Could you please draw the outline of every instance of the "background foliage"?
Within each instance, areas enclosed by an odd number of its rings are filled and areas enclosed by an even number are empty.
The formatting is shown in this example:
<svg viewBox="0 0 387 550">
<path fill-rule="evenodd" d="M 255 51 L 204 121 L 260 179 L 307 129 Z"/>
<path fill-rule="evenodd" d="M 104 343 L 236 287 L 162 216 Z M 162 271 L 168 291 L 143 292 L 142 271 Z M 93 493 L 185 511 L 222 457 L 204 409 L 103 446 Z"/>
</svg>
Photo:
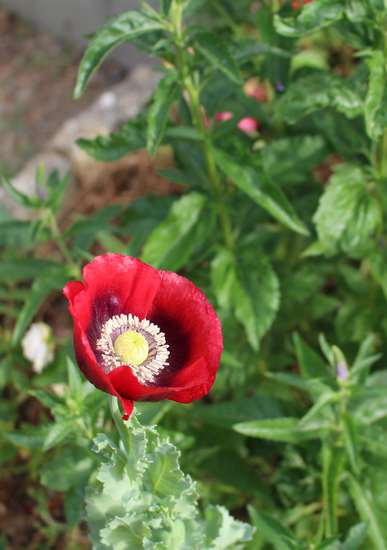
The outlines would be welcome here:
<svg viewBox="0 0 387 550">
<path fill-rule="evenodd" d="M 94 34 L 81 63 L 75 94 L 80 96 L 95 70 L 112 49 L 129 40 L 160 61 L 161 80 L 145 111 L 111 135 L 79 140 L 79 146 L 97 160 L 112 161 L 145 146 L 152 155 L 159 149 L 173 153 L 174 167 L 162 175 L 181 185 L 181 192 L 163 199 L 148 197 L 132 204 L 106 208 L 59 231 L 57 220 L 67 183 L 54 175 L 37 174 L 42 197 L 27 198 L 4 179 L 2 184 L 17 201 L 40 214 L 32 225 L 12 219 L 2 210 L 0 222 L 0 297 L 4 325 L 1 343 L 1 462 L 10 474 L 22 456 L 38 511 L 36 520 L 46 532 L 47 548 L 62 532 L 73 533 L 84 516 L 83 499 L 87 483 L 87 512 L 95 548 L 232 548 L 325 549 L 386 548 L 387 476 L 384 464 L 386 455 L 387 377 L 384 363 L 387 341 L 386 321 L 387 271 L 385 220 L 387 210 L 386 57 L 387 7 L 382 0 L 321 0 L 290 2 L 162 0 L 158 11 L 142 2 L 141 9 L 122 14 Z M 181 272 L 206 291 L 222 319 L 225 349 L 216 384 L 209 398 L 193 405 L 141 404 L 138 417 L 143 426 L 157 423 L 159 428 L 141 427 L 136 418 L 121 434 L 121 446 L 107 437 L 114 432 L 105 397 L 81 380 L 72 361 L 71 342 L 57 340 L 55 360 L 41 374 L 32 374 L 19 346 L 24 334 L 46 299 L 70 277 L 78 277 L 80 265 L 98 249 L 135 255 L 157 267 Z M 32 396 L 45 406 L 37 426 L 22 422 L 21 407 Z M 64 520 L 53 521 L 49 509 L 50 490 L 64 492 Z M 63 397 L 55 394 L 51 385 L 63 382 L 69 379 Z M 240 122 L 247 117 L 254 120 L 255 131 L 245 132 Z M 95 440 L 96 456 L 90 449 L 91 438 L 104 431 Z M 164 460 L 166 473 L 155 482 Z M 187 473 L 198 481 L 195 487 Z"/>
</svg>

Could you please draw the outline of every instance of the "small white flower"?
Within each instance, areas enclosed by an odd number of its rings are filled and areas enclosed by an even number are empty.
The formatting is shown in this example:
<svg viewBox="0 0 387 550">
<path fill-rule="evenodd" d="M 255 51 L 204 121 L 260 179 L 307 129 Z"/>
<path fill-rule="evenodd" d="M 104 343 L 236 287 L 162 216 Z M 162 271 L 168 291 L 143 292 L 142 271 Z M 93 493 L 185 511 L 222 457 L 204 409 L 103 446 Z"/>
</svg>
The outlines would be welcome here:
<svg viewBox="0 0 387 550">
<path fill-rule="evenodd" d="M 40 322 L 32 324 L 22 340 L 23 356 L 32 363 L 33 369 L 36 373 L 40 373 L 46 365 L 52 361 L 54 356 L 54 342 L 51 328 L 46 323 Z"/>
</svg>

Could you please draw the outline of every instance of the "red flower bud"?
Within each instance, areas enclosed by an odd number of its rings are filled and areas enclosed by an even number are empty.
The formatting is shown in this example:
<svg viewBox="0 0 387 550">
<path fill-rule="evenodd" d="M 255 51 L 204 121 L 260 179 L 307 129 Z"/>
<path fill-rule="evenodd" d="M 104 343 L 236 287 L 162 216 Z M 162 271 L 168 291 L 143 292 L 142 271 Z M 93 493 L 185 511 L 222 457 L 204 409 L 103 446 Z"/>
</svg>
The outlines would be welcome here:
<svg viewBox="0 0 387 550">
<path fill-rule="evenodd" d="M 166 399 L 187 403 L 205 396 L 214 383 L 222 350 L 222 337 L 220 321 L 204 294 L 189 280 L 175 273 L 155 269 L 137 259 L 117 254 L 105 254 L 97 257 L 83 269 L 83 281 L 69 282 L 64 289 L 74 324 L 74 346 L 78 364 L 83 373 L 97 388 L 119 398 L 125 410 L 125 419 L 131 415 L 134 401 L 156 401 Z"/>
</svg>

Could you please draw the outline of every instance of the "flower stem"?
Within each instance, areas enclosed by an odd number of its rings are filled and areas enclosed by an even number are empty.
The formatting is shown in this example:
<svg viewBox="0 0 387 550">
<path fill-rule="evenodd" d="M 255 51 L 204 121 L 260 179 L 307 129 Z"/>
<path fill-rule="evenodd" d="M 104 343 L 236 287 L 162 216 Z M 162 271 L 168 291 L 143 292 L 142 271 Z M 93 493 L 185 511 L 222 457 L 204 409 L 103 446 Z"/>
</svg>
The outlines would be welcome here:
<svg viewBox="0 0 387 550">
<path fill-rule="evenodd" d="M 229 215 L 223 199 L 224 190 L 216 164 L 211 136 L 206 124 L 205 118 L 205 114 L 200 103 L 200 87 L 194 80 L 191 75 L 187 64 L 182 25 L 182 5 L 176 2 L 172 11 L 172 19 L 176 50 L 176 63 L 180 78 L 181 84 L 188 96 L 192 119 L 196 129 L 202 138 L 201 142 L 204 156 L 206 161 L 209 179 L 213 191 L 217 198 L 217 204 L 219 217 L 225 244 L 230 250 L 234 250 L 234 239 Z"/>
</svg>

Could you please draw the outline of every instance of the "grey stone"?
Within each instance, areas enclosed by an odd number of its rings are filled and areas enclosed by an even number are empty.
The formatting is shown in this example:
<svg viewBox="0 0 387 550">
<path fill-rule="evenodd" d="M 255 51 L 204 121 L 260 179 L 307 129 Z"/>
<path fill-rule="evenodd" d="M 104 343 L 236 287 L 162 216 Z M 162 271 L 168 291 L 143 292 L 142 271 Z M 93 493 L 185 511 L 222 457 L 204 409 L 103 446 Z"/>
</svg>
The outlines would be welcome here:
<svg viewBox="0 0 387 550">
<path fill-rule="evenodd" d="M 101 168 L 102 164 L 96 162 L 85 154 L 75 143 L 79 137 L 92 138 L 102 134 L 107 134 L 115 129 L 121 123 L 137 115 L 152 93 L 160 77 L 155 70 L 147 66 L 139 66 L 122 82 L 112 87 L 102 94 L 90 107 L 80 114 L 66 121 L 49 142 L 43 152 L 32 159 L 18 175 L 13 179 L 13 183 L 17 189 L 30 196 L 35 195 L 37 191 L 35 179 L 36 171 L 40 165 L 45 165 L 46 175 L 56 168 L 61 175 L 69 172 L 77 174 L 78 179 L 87 174 L 87 180 L 93 181 Z M 0 187 L 0 204 L 5 207 L 15 218 L 28 219 L 32 217 L 32 212 L 17 204 Z M 70 193 L 73 187 L 69 186 Z M 95 173 L 95 177 L 89 177 Z"/>
</svg>

